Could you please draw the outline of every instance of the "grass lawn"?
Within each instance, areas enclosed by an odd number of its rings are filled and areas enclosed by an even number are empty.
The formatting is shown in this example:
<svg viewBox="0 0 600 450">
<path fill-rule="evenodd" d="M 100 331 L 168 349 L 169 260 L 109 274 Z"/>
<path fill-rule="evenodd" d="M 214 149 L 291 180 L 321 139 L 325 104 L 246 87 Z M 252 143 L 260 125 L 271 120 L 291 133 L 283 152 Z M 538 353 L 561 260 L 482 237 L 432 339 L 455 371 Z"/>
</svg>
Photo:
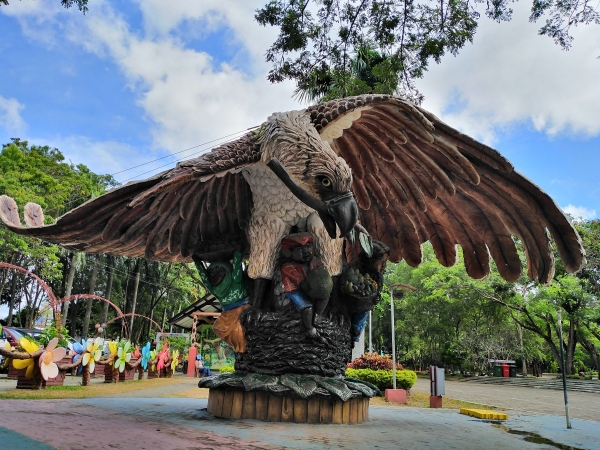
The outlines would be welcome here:
<svg viewBox="0 0 600 450">
<path fill-rule="evenodd" d="M 417 392 L 413 391 L 409 397 L 407 397 L 407 404 L 391 403 L 386 400 L 382 397 L 371 398 L 370 405 L 377 406 L 406 407 L 410 407 L 429 408 L 429 394 L 421 392 Z M 452 399 L 444 396 L 442 404 L 444 409 L 451 409 L 470 408 L 485 409 L 500 410 L 501 408 L 458 400 Z"/>
<path fill-rule="evenodd" d="M 13 390 L 0 393 L 0 399 L 58 399 L 77 398 L 98 397 L 110 395 L 127 394 L 125 393 L 146 389 L 152 389 L 188 381 L 190 379 L 183 377 L 177 377 L 173 378 L 159 378 L 147 380 L 100 384 L 93 384 L 89 386 L 56 386 L 38 390 Z M 196 391 L 201 390 L 196 387 Z"/>
<path fill-rule="evenodd" d="M 200 389 L 195 386 L 196 380 L 185 377 L 176 377 L 174 378 L 159 378 L 148 380 L 100 384 L 93 384 L 89 386 L 58 386 L 37 390 L 13 390 L 0 393 L 0 399 L 63 399 L 96 397 L 122 395 L 126 397 L 129 392 L 144 390 L 154 390 L 147 396 L 152 397 L 179 398 L 189 398 L 204 399 L 208 398 L 208 389 Z M 429 408 L 429 394 L 421 392 L 412 391 L 407 400 L 407 404 L 390 403 L 382 397 L 371 398 L 370 404 L 374 406 L 399 407 L 408 407 Z M 495 407 L 462 401 L 443 397 L 443 408 L 457 410 L 461 408 L 500 409 Z M 171 386 L 177 384 L 181 384 L 181 390 L 162 395 L 155 390 L 164 387 Z"/>
</svg>

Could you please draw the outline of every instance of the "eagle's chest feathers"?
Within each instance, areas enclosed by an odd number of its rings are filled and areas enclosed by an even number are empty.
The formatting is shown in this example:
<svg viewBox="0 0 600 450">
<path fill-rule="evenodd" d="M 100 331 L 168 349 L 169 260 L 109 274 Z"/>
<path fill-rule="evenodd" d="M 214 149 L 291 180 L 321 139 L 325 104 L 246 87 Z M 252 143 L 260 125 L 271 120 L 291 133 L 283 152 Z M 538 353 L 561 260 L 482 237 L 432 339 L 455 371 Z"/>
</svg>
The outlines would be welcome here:
<svg viewBox="0 0 600 450">
<path fill-rule="evenodd" d="M 256 163 L 244 168 L 242 173 L 249 185 L 252 193 L 254 207 L 252 215 L 274 216 L 280 219 L 288 226 L 298 226 L 304 229 L 306 219 L 314 210 L 298 200 L 292 193 L 267 166 L 262 163 Z"/>
</svg>

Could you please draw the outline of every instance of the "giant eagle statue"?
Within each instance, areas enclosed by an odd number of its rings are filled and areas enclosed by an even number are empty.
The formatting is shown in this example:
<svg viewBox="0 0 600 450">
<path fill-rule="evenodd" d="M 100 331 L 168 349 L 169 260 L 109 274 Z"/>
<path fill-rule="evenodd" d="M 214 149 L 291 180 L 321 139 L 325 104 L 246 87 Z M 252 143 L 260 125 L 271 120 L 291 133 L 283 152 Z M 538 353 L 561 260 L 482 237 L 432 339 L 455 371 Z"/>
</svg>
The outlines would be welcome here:
<svg viewBox="0 0 600 450">
<path fill-rule="evenodd" d="M 292 229 L 314 233 L 317 250 L 332 276 L 339 275 L 342 267 L 342 237 L 348 235 L 359 221 L 372 237 L 390 246 L 390 260 L 416 266 L 422 261 L 421 244 L 430 240 L 439 262 L 448 268 L 457 262 L 456 243 L 462 246 L 466 271 L 477 280 L 490 274 L 490 254 L 503 278 L 512 282 L 521 276 L 522 266 L 513 235 L 521 241 L 527 258 L 528 277 L 546 284 L 554 275 L 554 259 L 548 234 L 553 238 L 567 272 L 576 272 L 585 260 L 581 240 L 562 211 L 546 193 L 516 170 L 499 152 L 455 130 L 430 113 L 401 98 L 384 95 L 366 95 L 331 101 L 299 111 L 272 114 L 260 129 L 149 179 L 131 182 L 87 202 L 59 218 L 55 224 L 47 225 L 26 212 L 27 227 L 21 226 L 15 202 L 3 195 L 0 216 L 7 227 L 16 233 L 38 237 L 77 251 L 148 258 L 152 260 L 190 262 L 194 253 L 210 262 L 213 250 L 230 243 L 248 249 L 250 278 L 272 279 L 281 238 Z"/>
<path fill-rule="evenodd" d="M 15 201 L 0 195 L 0 218 L 11 231 L 47 240 L 77 251 L 139 257 L 160 261 L 195 262 L 205 287 L 220 301 L 223 311 L 212 328 L 236 353 L 235 373 L 202 379 L 199 386 L 210 388 L 208 411 L 221 417 L 290 421 L 290 405 L 293 400 L 293 421 L 351 423 L 365 421 L 369 398 L 377 393 L 376 386 L 343 377 L 354 345 L 363 330 L 368 312 L 380 299 L 386 260 L 417 266 L 422 260 L 422 244 L 429 240 L 440 263 L 448 268 L 457 262 L 457 243 L 462 247 L 467 274 L 478 280 L 490 274 L 490 255 L 503 279 L 515 282 L 524 270 L 516 245 L 519 240 L 526 256 L 528 278 L 547 284 L 553 277 L 555 265 L 551 235 L 566 271 L 576 273 L 585 261 L 580 237 L 560 209 L 546 193 L 518 172 L 495 150 L 455 130 L 425 110 L 401 98 L 384 95 L 365 95 L 326 102 L 300 111 L 274 114 L 258 129 L 151 178 L 125 184 L 68 212 L 51 225 L 44 225 L 42 209 L 33 203 L 25 205 L 25 226 L 21 225 Z M 363 250 L 356 250 L 356 234 Z"/>
</svg>

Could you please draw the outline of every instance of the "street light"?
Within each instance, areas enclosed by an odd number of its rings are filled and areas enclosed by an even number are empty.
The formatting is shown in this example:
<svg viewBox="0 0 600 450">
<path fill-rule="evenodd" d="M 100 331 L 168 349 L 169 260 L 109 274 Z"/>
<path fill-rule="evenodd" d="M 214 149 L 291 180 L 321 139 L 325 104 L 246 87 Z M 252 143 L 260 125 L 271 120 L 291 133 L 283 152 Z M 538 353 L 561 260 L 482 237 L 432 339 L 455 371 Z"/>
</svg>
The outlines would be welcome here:
<svg viewBox="0 0 600 450">
<path fill-rule="evenodd" d="M 395 343 L 395 331 L 394 308 L 394 301 L 393 297 L 394 289 L 399 289 L 402 291 L 415 292 L 416 288 L 410 285 L 399 283 L 389 285 L 390 291 L 391 317 L 391 324 L 392 344 L 393 376 L 393 389 L 396 390 L 396 366 Z M 403 292 L 400 293 L 403 295 Z"/>
</svg>

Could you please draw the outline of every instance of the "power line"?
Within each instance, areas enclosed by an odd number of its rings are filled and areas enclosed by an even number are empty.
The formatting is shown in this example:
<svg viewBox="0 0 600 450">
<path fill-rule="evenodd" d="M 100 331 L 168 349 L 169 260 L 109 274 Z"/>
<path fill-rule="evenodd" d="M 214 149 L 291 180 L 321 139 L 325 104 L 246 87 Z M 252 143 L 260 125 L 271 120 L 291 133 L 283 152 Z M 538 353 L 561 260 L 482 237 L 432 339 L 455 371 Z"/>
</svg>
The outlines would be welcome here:
<svg viewBox="0 0 600 450">
<path fill-rule="evenodd" d="M 213 143 L 248 131 L 257 128 L 256 126 L 238 131 L 222 137 L 208 141 L 166 156 L 152 160 L 146 162 L 108 175 L 112 176 L 139 167 L 170 157 L 174 155 Z M 204 149 L 193 153 L 182 158 L 180 158 L 152 169 L 120 182 L 120 185 L 124 184 L 129 181 L 131 181 L 142 175 L 148 174 L 162 168 L 187 159 L 202 153 Z M 67 211 L 70 209 L 72 205 L 80 200 L 89 200 L 88 198 L 81 196 L 71 199 L 66 205 Z M 241 136 L 236 136 L 235 138 L 227 140 L 219 144 L 222 145 L 232 142 L 239 138 Z"/>
<path fill-rule="evenodd" d="M 252 127 L 245 130 L 239 131 L 222 137 L 200 144 L 194 146 L 156 159 L 122 170 L 109 175 L 113 176 L 145 165 L 146 165 L 151 163 L 157 161 L 170 157 L 176 154 L 182 153 L 193 149 L 202 146 L 239 134 L 256 128 L 257 127 Z"/>
</svg>

